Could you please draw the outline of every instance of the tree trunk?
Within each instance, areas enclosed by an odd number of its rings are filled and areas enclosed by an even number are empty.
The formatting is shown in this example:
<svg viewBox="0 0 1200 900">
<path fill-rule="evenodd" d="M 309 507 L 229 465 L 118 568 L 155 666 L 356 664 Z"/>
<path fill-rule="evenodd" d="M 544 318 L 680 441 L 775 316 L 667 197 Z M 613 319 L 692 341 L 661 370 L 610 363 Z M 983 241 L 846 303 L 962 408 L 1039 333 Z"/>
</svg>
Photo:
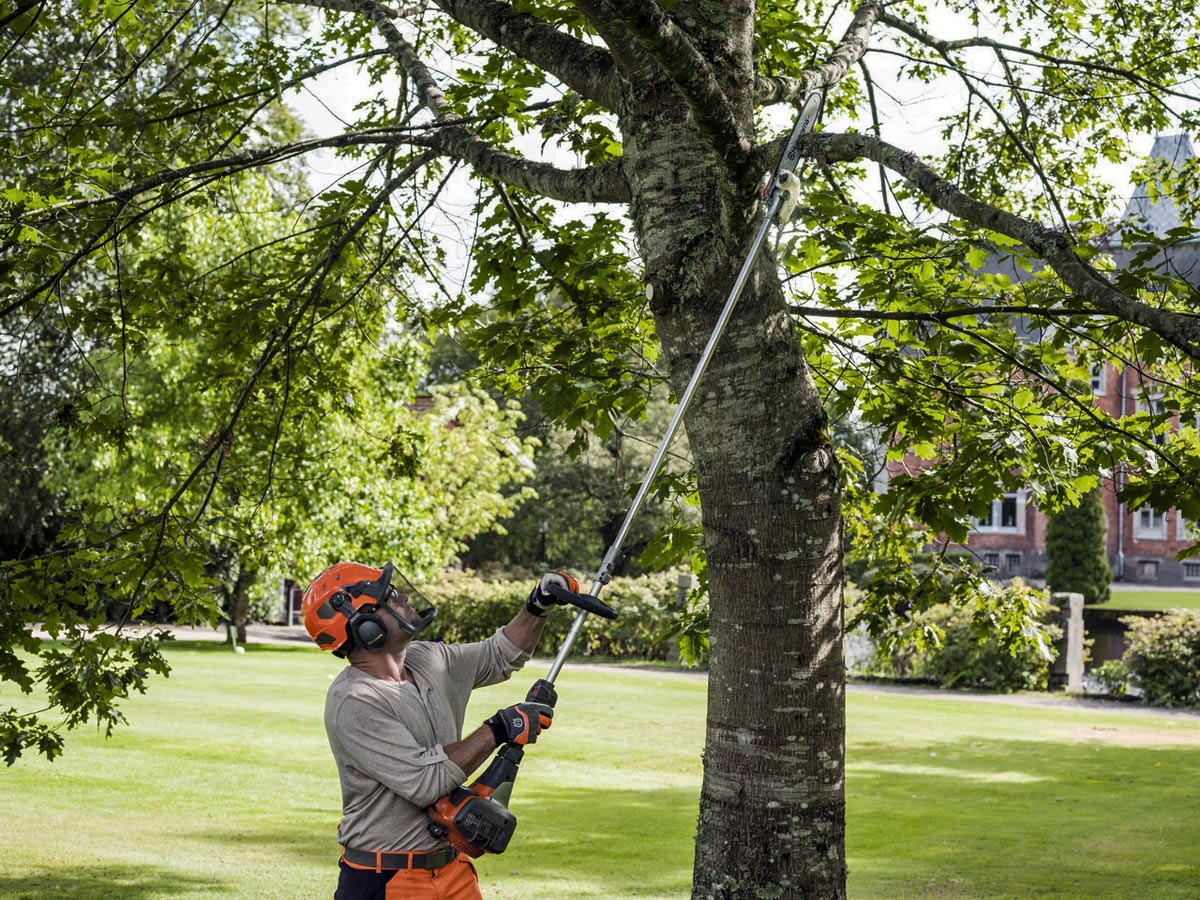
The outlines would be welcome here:
<svg viewBox="0 0 1200 900">
<path fill-rule="evenodd" d="M 711 602 L 711 654 L 706 745 L 693 888 L 693 900 L 845 898 L 844 821 L 844 690 L 840 487 L 826 417 L 788 316 L 775 262 L 765 253 L 694 397 L 685 422 L 698 473 Z M 633 214 L 660 340 L 673 385 L 680 392 L 693 370 L 760 220 L 744 176 L 738 183 L 697 137 L 669 89 L 634 98 L 624 124 L 626 160 L 632 172 L 678 172 L 678 179 L 645 180 L 634 184 Z"/>
<path fill-rule="evenodd" d="M 244 569 L 239 566 L 239 572 L 232 591 L 227 598 L 227 643 L 241 645 L 245 645 L 247 641 L 247 626 L 249 614 L 249 591 L 257 579 L 257 572 Z"/>
</svg>

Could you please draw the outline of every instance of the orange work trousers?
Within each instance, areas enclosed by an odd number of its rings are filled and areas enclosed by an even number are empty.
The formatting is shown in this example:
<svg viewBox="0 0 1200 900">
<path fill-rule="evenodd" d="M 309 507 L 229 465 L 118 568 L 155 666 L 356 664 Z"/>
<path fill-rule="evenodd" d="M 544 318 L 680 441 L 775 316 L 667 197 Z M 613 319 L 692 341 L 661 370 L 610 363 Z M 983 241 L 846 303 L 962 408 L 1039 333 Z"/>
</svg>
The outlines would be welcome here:
<svg viewBox="0 0 1200 900">
<path fill-rule="evenodd" d="M 461 855 L 453 861 L 437 870 L 407 869 L 377 873 L 372 870 L 354 868 L 343 862 L 339 865 L 341 872 L 335 900 L 482 900 L 475 869 L 467 855 Z"/>
</svg>

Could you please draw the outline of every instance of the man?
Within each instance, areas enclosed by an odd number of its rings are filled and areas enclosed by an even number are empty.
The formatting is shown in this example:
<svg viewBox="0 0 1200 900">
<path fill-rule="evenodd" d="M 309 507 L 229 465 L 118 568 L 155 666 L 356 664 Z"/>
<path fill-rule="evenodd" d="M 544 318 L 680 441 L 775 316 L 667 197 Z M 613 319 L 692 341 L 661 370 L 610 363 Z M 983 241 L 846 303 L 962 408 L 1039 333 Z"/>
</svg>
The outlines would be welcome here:
<svg viewBox="0 0 1200 900">
<path fill-rule="evenodd" d="M 451 645 L 413 640 L 437 613 L 406 581 L 404 594 L 391 584 L 394 570 L 390 562 L 381 569 L 344 561 L 325 570 L 310 585 L 301 603 L 306 628 L 318 645 L 350 662 L 329 687 L 325 709 L 325 727 L 339 773 L 344 811 L 337 834 L 343 847 L 336 900 L 481 900 L 475 870 L 468 857 L 430 833 L 427 808 L 458 786 L 503 743 L 531 744 L 551 724 L 552 708 L 540 703 L 520 703 L 499 711 L 463 738 L 466 703 L 473 688 L 504 681 L 528 660 L 542 633 L 549 607 L 562 602 L 547 591 L 553 584 L 577 593 L 580 586 L 565 572 L 547 572 L 514 619 L 482 642 Z"/>
</svg>

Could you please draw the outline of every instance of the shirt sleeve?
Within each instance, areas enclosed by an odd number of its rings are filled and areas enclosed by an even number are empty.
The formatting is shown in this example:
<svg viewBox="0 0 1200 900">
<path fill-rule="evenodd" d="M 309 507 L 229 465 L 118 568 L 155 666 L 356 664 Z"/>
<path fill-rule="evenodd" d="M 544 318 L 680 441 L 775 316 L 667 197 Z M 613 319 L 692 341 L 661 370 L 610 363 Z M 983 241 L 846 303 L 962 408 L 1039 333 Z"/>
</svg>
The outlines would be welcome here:
<svg viewBox="0 0 1200 900">
<path fill-rule="evenodd" d="M 335 714 L 338 738 L 348 762 L 415 806 L 426 807 L 466 781 L 466 774 L 446 755 L 443 745 L 437 744 L 432 747 L 422 747 L 404 725 L 392 716 L 380 716 L 379 710 L 363 699 L 351 696 L 342 701 Z"/>
<path fill-rule="evenodd" d="M 500 627 L 493 635 L 482 641 L 474 643 L 447 645 L 448 662 L 453 680 L 457 683 L 470 683 L 472 689 L 501 682 L 509 678 L 514 671 L 521 669 L 530 658 L 531 654 L 521 649 L 508 638 Z"/>
</svg>

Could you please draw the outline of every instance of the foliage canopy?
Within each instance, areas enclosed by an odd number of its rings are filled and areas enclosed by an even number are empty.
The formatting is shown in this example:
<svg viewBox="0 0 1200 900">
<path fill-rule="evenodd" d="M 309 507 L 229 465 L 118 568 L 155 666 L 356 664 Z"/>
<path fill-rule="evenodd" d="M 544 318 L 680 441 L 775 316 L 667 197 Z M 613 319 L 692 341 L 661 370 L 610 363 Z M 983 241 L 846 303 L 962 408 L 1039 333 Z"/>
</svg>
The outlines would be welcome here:
<svg viewBox="0 0 1200 900">
<path fill-rule="evenodd" d="M 297 528 L 296 559 L 371 515 L 369 478 L 342 491 L 355 508 L 331 509 L 287 479 L 334 471 L 334 449 L 359 454 L 416 491 L 410 506 L 442 537 L 445 502 L 409 466 L 422 455 L 376 367 L 392 366 L 387 322 L 408 321 L 460 341 L 493 387 L 526 392 L 569 433 L 607 438 L 645 413 L 654 385 L 684 383 L 755 224 L 757 183 L 781 150 L 778 121 L 815 89 L 826 93 L 824 128 L 804 139 L 803 215 L 760 262 L 687 427 L 697 476 L 676 486 L 701 498 L 703 545 L 686 522 L 655 547 L 660 558 L 701 554 L 710 594 L 714 684 L 696 871 L 698 897 L 844 895 L 841 663 L 842 525 L 875 573 L 857 615 L 876 634 L 905 633 L 954 584 L 971 624 L 1019 640 L 1038 637 L 1036 602 L 1003 602 L 965 567 L 914 577 L 913 556 L 939 534 L 958 541 L 997 496 L 1022 486 L 1048 512 L 1071 506 L 1120 468 L 1125 500 L 1200 518 L 1200 406 L 1193 373 L 1200 345 L 1193 286 L 1160 256 L 1194 237 L 1197 166 L 1140 169 L 1136 178 L 1180 209 L 1180 230 L 1111 229 L 1114 189 L 1100 167 L 1135 161 L 1134 135 L 1195 127 L 1200 50 L 1188 4 L 966 2 L 657 3 L 652 0 L 422 0 L 401 8 L 370 0 L 138 4 L 19 2 L 1 15 L 9 176 L 0 195 L 0 315 L 9 336 L 51 320 L 79 346 L 86 384 L 55 405 L 47 452 L 101 461 L 104 473 L 137 456 L 119 498 L 87 487 L 50 550 L 5 566 L 0 660 L 9 679 L 31 683 L 12 647 L 40 652 L 28 628 L 40 616 L 57 629 L 88 625 L 101 598 L 122 593 L 131 611 L 166 596 L 180 616 L 205 617 L 203 550 L 215 533 L 246 552 L 269 545 L 277 522 Z M 110 645 L 78 640 L 43 671 L 62 709 L 115 722 L 112 702 L 163 665 L 153 642 L 112 635 Z M 331 134 L 299 135 L 280 98 L 341 67 L 356 68 L 372 87 Z M 891 460 L 923 459 L 879 496 L 863 489 L 862 459 L 832 453 L 828 422 L 852 417 L 874 431 Z M 1089 372 L 1105 361 L 1130 370 L 1164 408 L 1113 421 L 1093 407 Z M 797 771 L 804 786 L 768 814 L 790 868 L 733 826 L 763 812 Z M 314 197 L 295 166 L 317 151 L 337 151 L 354 169 Z M 938 138 L 922 157 L 913 152 L 909 96 L 936 94 Z M 53 730 L 10 713 L 6 742 L 55 750 Z M 813 710 L 807 742 L 789 742 L 774 708 Z M 720 705 L 734 679 L 760 672 L 755 704 Z M 752 749 L 778 765 L 736 792 Z M 512 421 L 478 397 L 482 416 L 502 434 Z M 189 421 L 159 431 L 176 407 Z"/>
</svg>

